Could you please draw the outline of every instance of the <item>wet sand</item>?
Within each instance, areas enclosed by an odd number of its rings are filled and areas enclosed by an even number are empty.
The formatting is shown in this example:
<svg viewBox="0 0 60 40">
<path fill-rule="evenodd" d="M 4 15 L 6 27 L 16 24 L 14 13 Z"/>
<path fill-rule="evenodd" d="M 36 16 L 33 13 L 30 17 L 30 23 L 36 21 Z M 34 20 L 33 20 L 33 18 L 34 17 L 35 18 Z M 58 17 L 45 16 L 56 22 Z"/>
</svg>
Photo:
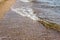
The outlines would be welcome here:
<svg viewBox="0 0 60 40">
<path fill-rule="evenodd" d="M 36 21 L 34 21 L 29 18 L 21 16 L 15 13 L 16 12 L 9 11 L 6 15 L 3 20 L 0 21 L 0 40 L 60 40 L 60 32 L 55 31 L 57 30 L 47 29 L 41 24 Z"/>
</svg>

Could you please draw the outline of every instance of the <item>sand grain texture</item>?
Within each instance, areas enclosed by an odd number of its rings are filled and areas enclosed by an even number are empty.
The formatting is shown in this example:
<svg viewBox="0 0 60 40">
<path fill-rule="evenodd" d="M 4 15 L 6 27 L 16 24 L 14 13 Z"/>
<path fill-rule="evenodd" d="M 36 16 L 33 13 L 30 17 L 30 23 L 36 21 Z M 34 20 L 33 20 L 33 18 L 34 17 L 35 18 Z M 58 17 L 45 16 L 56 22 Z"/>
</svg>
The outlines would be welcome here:
<svg viewBox="0 0 60 40">
<path fill-rule="evenodd" d="M 14 5 L 15 1 L 16 0 L 8 0 L 0 4 L 0 19 L 3 18 L 3 17 L 8 10 L 9 10 L 13 3 Z"/>
<path fill-rule="evenodd" d="M 41 24 L 37 22 L 30 19 L 31 18 L 23 17 L 21 16 L 15 13 L 16 12 L 9 11 L 8 13 L 2 21 L 0 21 L 0 39 L 3 40 L 60 40 L 60 32 L 58 32 L 55 30 L 47 29 Z"/>
</svg>

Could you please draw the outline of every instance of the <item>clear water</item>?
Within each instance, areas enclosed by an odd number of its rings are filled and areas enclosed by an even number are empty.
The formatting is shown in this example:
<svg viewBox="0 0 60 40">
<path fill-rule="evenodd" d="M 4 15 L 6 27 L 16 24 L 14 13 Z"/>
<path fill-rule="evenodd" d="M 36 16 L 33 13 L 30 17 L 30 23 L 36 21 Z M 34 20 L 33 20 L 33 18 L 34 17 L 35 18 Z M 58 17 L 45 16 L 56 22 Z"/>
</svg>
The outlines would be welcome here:
<svg viewBox="0 0 60 40">
<path fill-rule="evenodd" d="M 60 0 L 37 0 L 41 2 L 46 2 L 50 4 L 51 5 L 53 5 L 60 6 Z"/>
<path fill-rule="evenodd" d="M 13 11 L 20 15 L 31 18 L 31 19 L 35 20 L 39 19 L 36 17 L 40 17 L 46 19 L 46 20 L 54 22 L 60 24 L 60 0 L 35 0 L 35 2 L 26 2 L 19 0 L 17 0 L 15 5 L 11 8 L 12 10 Z M 30 0 L 25 0 L 28 1 Z M 35 12 L 35 13 L 34 14 L 34 12 Z"/>
</svg>

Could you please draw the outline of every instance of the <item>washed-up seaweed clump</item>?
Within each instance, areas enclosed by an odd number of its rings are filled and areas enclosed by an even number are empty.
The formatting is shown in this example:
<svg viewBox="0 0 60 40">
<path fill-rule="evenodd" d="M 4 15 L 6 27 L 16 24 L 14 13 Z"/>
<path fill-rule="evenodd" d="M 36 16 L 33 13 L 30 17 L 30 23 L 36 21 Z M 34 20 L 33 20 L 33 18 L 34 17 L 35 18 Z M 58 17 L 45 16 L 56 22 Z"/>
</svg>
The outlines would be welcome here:
<svg viewBox="0 0 60 40">
<path fill-rule="evenodd" d="M 47 28 L 50 28 L 55 30 L 60 31 L 60 25 L 55 23 L 50 22 L 40 18 L 41 19 L 37 21 L 39 22 L 44 26 Z"/>
</svg>

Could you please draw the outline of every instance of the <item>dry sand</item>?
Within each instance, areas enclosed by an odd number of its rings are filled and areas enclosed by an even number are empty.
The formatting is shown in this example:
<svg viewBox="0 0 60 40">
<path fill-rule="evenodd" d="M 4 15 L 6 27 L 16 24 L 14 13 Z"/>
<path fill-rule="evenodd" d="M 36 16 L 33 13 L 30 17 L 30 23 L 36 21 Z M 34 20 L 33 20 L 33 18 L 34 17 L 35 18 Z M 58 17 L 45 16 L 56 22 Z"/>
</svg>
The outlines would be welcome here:
<svg viewBox="0 0 60 40">
<path fill-rule="evenodd" d="M 0 4 L 0 20 L 10 8 L 12 5 L 13 4 L 15 3 L 15 0 L 8 0 Z"/>
</svg>

